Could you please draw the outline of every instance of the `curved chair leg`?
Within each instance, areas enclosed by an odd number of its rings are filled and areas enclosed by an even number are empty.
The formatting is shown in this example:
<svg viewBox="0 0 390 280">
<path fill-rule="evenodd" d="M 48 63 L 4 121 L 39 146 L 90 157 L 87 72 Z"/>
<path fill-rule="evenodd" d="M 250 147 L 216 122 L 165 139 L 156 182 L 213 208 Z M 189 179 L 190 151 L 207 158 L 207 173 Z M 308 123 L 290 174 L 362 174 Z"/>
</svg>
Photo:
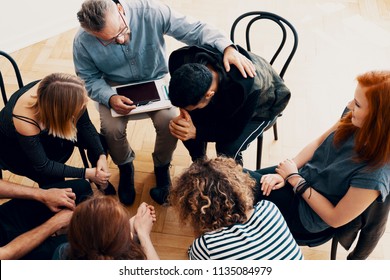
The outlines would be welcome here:
<svg viewBox="0 0 390 280">
<path fill-rule="evenodd" d="M 338 244 L 338 240 L 336 236 L 334 236 L 332 240 L 331 249 L 330 259 L 332 260 L 336 260 L 337 252 Z"/>
<path fill-rule="evenodd" d="M 84 149 L 83 148 L 78 146 L 78 147 L 80 154 L 81 158 L 85 168 L 89 168 L 89 163 Z"/>
<path fill-rule="evenodd" d="M 277 124 L 277 123 L 276 121 L 273 126 L 274 138 L 275 141 L 278 140 Z"/>
<path fill-rule="evenodd" d="M 262 153 L 263 139 L 263 134 L 261 134 L 257 139 L 257 156 L 256 165 L 256 169 L 259 170 L 261 166 Z"/>
</svg>

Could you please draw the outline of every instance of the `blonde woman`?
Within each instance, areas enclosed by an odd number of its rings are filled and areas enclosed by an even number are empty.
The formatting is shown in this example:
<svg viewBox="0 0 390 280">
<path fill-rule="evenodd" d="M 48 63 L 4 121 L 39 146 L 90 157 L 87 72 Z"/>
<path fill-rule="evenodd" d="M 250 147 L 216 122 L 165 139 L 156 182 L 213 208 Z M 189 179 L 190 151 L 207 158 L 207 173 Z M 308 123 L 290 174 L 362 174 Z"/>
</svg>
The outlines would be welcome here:
<svg viewBox="0 0 390 280">
<path fill-rule="evenodd" d="M 12 172 L 29 178 L 35 181 L 41 186 L 61 181 L 65 178 L 85 178 L 97 184 L 101 189 L 106 188 L 106 192 L 115 190 L 108 182 L 110 175 L 107 164 L 106 157 L 99 135 L 90 120 L 86 108 L 88 100 L 83 81 L 76 76 L 68 74 L 54 73 L 39 81 L 33 81 L 13 94 L 7 104 L 0 113 L 0 136 L 2 143 L 0 147 L 0 158 L 3 165 Z M 75 167 L 64 164 L 69 158 L 76 142 L 86 148 L 93 168 L 83 168 Z"/>
</svg>

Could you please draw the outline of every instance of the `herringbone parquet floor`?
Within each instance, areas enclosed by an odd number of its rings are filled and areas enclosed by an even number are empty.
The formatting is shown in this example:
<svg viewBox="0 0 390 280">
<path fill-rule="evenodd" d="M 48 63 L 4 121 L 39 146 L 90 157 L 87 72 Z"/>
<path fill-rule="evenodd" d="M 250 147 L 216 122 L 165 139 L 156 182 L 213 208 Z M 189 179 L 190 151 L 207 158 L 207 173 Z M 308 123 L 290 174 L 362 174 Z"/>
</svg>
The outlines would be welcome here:
<svg viewBox="0 0 390 280">
<path fill-rule="evenodd" d="M 297 53 L 285 76 L 286 85 L 292 90 L 292 99 L 279 123 L 279 140 L 274 142 L 272 132 L 266 132 L 264 137 L 263 166 L 274 164 L 287 157 L 293 156 L 306 144 L 336 121 L 346 104 L 353 96 L 355 76 L 362 72 L 375 69 L 389 69 L 390 53 L 390 0 L 276 0 L 272 1 L 260 0 L 247 0 L 243 1 L 225 0 L 208 1 L 204 0 L 183 0 L 179 1 L 165 0 L 168 5 L 180 12 L 213 24 L 228 34 L 233 20 L 242 13 L 253 10 L 261 10 L 277 13 L 291 21 L 298 31 L 299 37 L 299 45 Z M 72 42 L 76 28 L 17 51 L 11 54 L 20 66 L 25 83 L 39 79 L 52 72 L 63 72 L 74 73 L 72 57 Z M 149 195 L 149 190 L 154 184 L 153 166 L 151 155 L 154 144 L 155 133 L 150 120 L 141 120 L 128 123 L 128 137 L 136 155 L 135 165 L 136 171 L 135 177 L 137 196 L 134 206 L 128 208 L 132 214 L 141 201 L 153 203 Z M 152 239 L 162 259 L 186 259 L 186 251 L 193 239 L 193 235 L 189 227 L 178 224 L 176 216 L 172 209 L 156 205 L 158 220 L 153 230 Z M 190 158 L 180 142 L 172 160 L 171 176 L 176 176 L 190 164 Z M 380 243 L 370 257 L 372 259 L 390 259 L 390 232 L 389 226 Z M 314 248 L 303 248 L 306 259 L 329 259 L 330 243 Z M 254 51 L 266 58 L 268 41 L 259 35 L 254 44 Z M 245 155 L 245 167 L 254 168 L 255 145 L 251 145 Z M 14 92 L 17 87 L 9 69 L 4 69 L 8 92 Z M 5 172 L 4 178 L 27 185 L 35 185 L 30 180 Z M 99 129 L 99 115 L 90 102 L 89 111 L 93 122 Z M 182 45 L 171 38 L 167 38 L 168 53 Z M 116 166 L 111 163 L 112 183 L 118 185 L 118 171 Z M 69 164 L 82 166 L 79 156 L 76 152 L 70 160 Z M 343 248 L 339 247 L 338 259 L 344 259 L 347 253 Z M 210 157 L 214 154 L 212 144 L 209 149 Z M 4 63 L 0 60 L 2 68 Z"/>
</svg>

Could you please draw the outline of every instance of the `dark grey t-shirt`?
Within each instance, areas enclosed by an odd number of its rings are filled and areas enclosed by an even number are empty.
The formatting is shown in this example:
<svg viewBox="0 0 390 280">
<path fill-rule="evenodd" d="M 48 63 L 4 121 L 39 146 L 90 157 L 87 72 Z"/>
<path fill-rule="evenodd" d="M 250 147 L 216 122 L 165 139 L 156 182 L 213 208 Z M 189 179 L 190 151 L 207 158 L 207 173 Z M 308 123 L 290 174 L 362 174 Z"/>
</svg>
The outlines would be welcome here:
<svg viewBox="0 0 390 280">
<path fill-rule="evenodd" d="M 384 201 L 389 192 L 390 186 L 390 164 L 375 170 L 366 170 L 366 163 L 359 163 L 353 160 L 356 154 L 353 149 L 354 145 L 354 137 L 351 137 L 339 147 L 336 148 L 333 143 L 334 135 L 334 131 L 324 141 L 315 152 L 312 159 L 299 170 L 301 174 L 312 187 L 323 195 L 334 205 L 338 203 L 348 190 L 350 186 L 358 188 L 378 190 L 381 194 L 378 198 L 379 201 Z M 302 223 L 307 230 L 311 232 L 319 232 L 329 227 L 312 209 L 302 198 L 299 203 L 299 213 Z"/>
</svg>

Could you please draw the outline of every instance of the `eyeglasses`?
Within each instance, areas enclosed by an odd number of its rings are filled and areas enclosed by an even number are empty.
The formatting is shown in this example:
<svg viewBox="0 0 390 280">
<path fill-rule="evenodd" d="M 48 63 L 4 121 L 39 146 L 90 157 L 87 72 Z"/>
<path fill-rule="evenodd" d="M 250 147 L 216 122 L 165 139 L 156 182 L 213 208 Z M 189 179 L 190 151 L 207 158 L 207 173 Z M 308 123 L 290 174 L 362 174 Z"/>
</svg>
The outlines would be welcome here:
<svg viewBox="0 0 390 280">
<path fill-rule="evenodd" d="M 118 10 L 120 16 L 125 26 L 116 36 L 109 40 L 103 40 L 97 37 L 96 37 L 99 42 L 105 47 L 117 41 L 120 36 L 124 36 L 129 29 L 129 27 L 125 21 L 124 17 L 122 15 Z"/>
</svg>

